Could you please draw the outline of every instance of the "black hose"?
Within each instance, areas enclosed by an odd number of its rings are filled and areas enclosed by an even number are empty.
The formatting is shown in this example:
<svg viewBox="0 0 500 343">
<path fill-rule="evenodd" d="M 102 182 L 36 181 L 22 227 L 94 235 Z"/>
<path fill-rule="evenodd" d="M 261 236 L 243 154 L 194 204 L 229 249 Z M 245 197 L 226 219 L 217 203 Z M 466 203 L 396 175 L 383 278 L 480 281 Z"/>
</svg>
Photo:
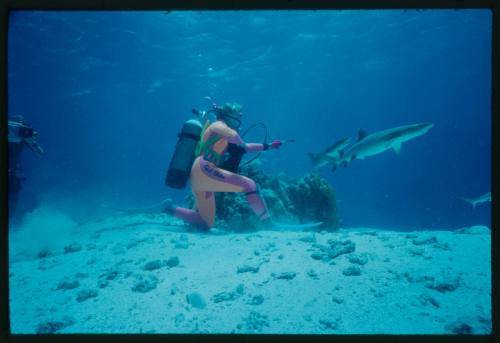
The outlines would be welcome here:
<svg viewBox="0 0 500 343">
<path fill-rule="evenodd" d="M 265 143 L 267 143 L 267 138 L 268 132 L 267 127 L 264 123 L 260 122 L 257 123 L 251 126 L 244 131 L 241 136 L 242 138 L 243 139 L 248 132 L 252 129 L 258 126 L 263 126 L 265 130 L 264 144 Z M 259 152 L 256 156 L 240 165 L 243 166 L 244 166 L 252 162 L 258 158 L 260 156 L 261 152 Z"/>
</svg>

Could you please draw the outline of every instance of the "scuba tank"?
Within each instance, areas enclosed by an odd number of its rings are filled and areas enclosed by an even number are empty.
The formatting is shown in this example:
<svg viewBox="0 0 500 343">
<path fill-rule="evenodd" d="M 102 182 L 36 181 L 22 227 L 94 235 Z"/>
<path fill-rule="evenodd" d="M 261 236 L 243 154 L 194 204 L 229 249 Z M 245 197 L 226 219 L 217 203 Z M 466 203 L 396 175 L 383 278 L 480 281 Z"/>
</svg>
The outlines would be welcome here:
<svg viewBox="0 0 500 343">
<path fill-rule="evenodd" d="M 169 165 L 166 175 L 165 184 L 173 188 L 181 189 L 185 187 L 190 176 L 191 169 L 195 158 L 195 151 L 199 141 L 203 127 L 201 123 L 198 119 L 191 119 L 184 123 L 180 133 L 178 135 L 178 140 L 175 148 L 174 153 Z"/>
<path fill-rule="evenodd" d="M 205 97 L 211 101 L 213 108 L 207 111 L 200 111 L 196 109 L 192 109 L 192 113 L 196 115 L 199 119 L 191 119 L 185 122 L 178 136 L 178 140 L 171 160 L 167 172 L 165 181 L 166 185 L 173 188 L 182 189 L 185 187 L 190 176 L 192 165 L 197 155 L 199 155 L 199 149 L 203 147 L 200 143 L 202 134 L 206 128 L 210 123 L 207 119 L 209 113 L 215 112 L 220 108 L 213 102 L 211 98 Z M 237 173 L 243 156 L 246 152 L 244 148 L 230 142 L 227 149 L 224 160 L 222 161 L 221 168 L 232 172 Z M 267 141 L 267 128 L 264 123 L 259 122 L 245 130 L 241 137 L 243 137 L 252 129 L 260 125 L 264 127 L 265 131 L 265 136 L 264 141 Z M 249 164 L 261 154 L 259 152 L 255 157 L 241 165 Z M 202 122 L 206 123 L 203 126 Z"/>
</svg>

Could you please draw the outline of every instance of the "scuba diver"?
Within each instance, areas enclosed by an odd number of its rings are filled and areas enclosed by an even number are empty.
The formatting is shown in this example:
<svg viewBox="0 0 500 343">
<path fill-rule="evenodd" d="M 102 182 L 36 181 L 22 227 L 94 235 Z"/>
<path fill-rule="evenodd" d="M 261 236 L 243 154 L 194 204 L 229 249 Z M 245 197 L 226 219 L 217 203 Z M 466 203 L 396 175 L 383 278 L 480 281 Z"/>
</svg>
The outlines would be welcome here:
<svg viewBox="0 0 500 343">
<path fill-rule="evenodd" d="M 215 192 L 243 192 L 250 206 L 259 220 L 260 226 L 267 229 L 303 230 L 318 227 L 324 223 L 320 222 L 293 224 L 276 223 L 272 220 L 264 200 L 259 193 L 259 186 L 251 179 L 238 173 L 238 168 L 244 154 L 248 152 L 260 152 L 266 150 L 280 148 L 284 142 L 294 142 L 294 139 L 283 140 L 275 140 L 271 143 L 245 143 L 242 138 L 248 131 L 261 124 L 266 130 L 265 142 L 267 138 L 267 127 L 262 123 L 258 123 L 246 129 L 240 136 L 239 132 L 241 124 L 242 112 L 242 106 L 236 103 L 227 103 L 220 107 L 209 97 L 205 97 L 212 102 L 213 108 L 207 111 L 191 110 L 199 119 L 190 119 L 185 122 L 178 136 L 178 140 L 166 174 L 165 182 L 167 186 L 178 189 L 184 189 L 191 178 L 191 188 L 195 198 L 195 205 L 192 209 L 175 206 L 172 199 L 168 198 L 159 203 L 147 207 L 137 208 L 119 208 L 112 206 L 103 205 L 104 207 L 129 214 L 158 213 L 167 213 L 203 230 L 208 230 L 214 225 L 216 208 L 215 203 Z M 206 119 L 209 113 L 213 113 L 217 120 L 211 123 Z M 243 163 L 248 164 L 257 157 Z"/>
<path fill-rule="evenodd" d="M 9 211 L 12 216 L 15 213 L 18 201 L 18 197 L 22 187 L 22 182 L 26 179 L 24 175 L 23 170 L 20 165 L 20 156 L 25 147 L 27 147 L 38 155 L 42 155 L 44 152 L 40 145 L 37 142 L 38 134 L 25 120 L 21 115 L 9 117 L 8 122 L 8 179 L 8 193 Z"/>
<path fill-rule="evenodd" d="M 263 199 L 260 195 L 257 184 L 250 178 L 237 174 L 237 166 L 243 154 L 247 152 L 257 152 L 265 150 L 281 148 L 282 141 L 276 140 L 269 144 L 265 143 L 245 143 L 238 133 L 241 125 L 242 107 L 236 103 L 227 103 L 220 108 L 215 104 L 211 112 L 215 113 L 216 121 L 211 124 L 207 123 L 202 131 L 197 144 L 193 162 L 190 170 L 191 188 L 196 200 L 196 209 L 190 209 L 174 206 L 170 198 L 162 202 L 163 211 L 183 220 L 197 227 L 207 230 L 214 225 L 216 208 L 214 192 L 244 192 L 251 208 L 264 225 L 273 225 L 269 212 Z M 176 176 L 172 171 L 172 162 L 167 179 L 167 184 L 174 186 L 168 179 L 174 180 Z M 229 152 L 229 158 L 225 159 L 226 152 Z"/>
</svg>

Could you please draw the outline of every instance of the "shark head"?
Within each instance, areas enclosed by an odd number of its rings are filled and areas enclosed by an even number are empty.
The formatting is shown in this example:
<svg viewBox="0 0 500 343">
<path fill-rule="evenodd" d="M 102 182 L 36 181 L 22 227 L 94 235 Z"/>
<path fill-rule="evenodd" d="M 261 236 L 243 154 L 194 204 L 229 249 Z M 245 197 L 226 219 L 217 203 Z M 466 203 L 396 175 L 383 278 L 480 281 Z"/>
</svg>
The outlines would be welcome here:
<svg viewBox="0 0 500 343">
<path fill-rule="evenodd" d="M 404 136 L 412 138 L 418 136 L 422 135 L 428 132 L 434 125 L 435 124 L 429 123 L 420 123 L 416 124 L 410 125 L 407 126 L 403 129 L 401 131 L 403 135 Z"/>
<path fill-rule="evenodd" d="M 422 135 L 429 131 L 435 124 L 429 123 L 417 123 L 419 124 L 414 124 L 398 127 L 384 131 L 385 133 L 382 139 L 386 142 L 403 142 L 408 140 Z"/>
</svg>

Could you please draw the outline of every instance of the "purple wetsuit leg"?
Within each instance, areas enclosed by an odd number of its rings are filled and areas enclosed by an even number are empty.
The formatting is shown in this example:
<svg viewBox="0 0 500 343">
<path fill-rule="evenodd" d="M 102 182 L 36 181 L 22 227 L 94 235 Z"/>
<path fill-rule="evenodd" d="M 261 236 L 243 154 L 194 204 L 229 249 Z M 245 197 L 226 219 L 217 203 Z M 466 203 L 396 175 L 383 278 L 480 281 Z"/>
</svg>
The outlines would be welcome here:
<svg viewBox="0 0 500 343">
<path fill-rule="evenodd" d="M 227 186 L 228 185 L 237 186 L 231 188 L 239 189 L 240 192 L 245 192 L 247 201 L 254 212 L 260 219 L 266 219 L 270 217 L 264 201 L 258 192 L 256 183 L 250 178 L 215 167 L 214 165 L 202 159 L 200 162 L 200 166 L 203 174 L 211 180 L 215 181 L 212 186 L 212 191 L 230 191 Z"/>
<path fill-rule="evenodd" d="M 246 199 L 256 215 L 262 220 L 266 219 L 270 217 L 268 210 L 264 201 L 261 196 L 257 193 L 249 193 L 251 194 L 246 194 Z"/>
<path fill-rule="evenodd" d="M 183 220 L 191 224 L 204 229 L 208 229 L 209 228 L 207 224 L 198 212 L 198 211 L 180 207 L 175 207 L 173 213 L 174 216 Z"/>
</svg>

